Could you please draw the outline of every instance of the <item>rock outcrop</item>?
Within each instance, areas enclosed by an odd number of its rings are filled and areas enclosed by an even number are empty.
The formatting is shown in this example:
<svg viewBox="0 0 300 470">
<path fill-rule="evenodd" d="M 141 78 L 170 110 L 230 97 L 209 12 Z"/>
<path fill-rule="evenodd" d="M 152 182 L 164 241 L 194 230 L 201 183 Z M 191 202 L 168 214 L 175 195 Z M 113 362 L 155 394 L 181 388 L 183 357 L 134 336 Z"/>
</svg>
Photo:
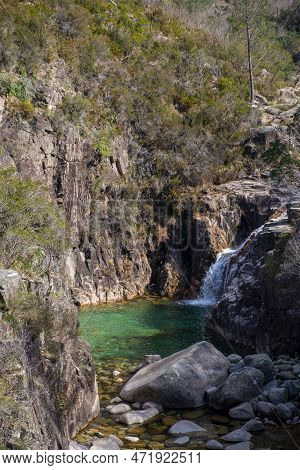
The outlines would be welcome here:
<svg viewBox="0 0 300 470">
<path fill-rule="evenodd" d="M 229 363 L 225 357 L 212 345 L 206 342 L 201 342 L 175 354 L 143 368 L 132 377 L 123 388 L 120 395 L 122 399 L 132 402 L 137 401 L 156 401 L 167 407 L 174 408 L 195 408 L 207 403 L 207 399 L 206 392 L 209 388 L 217 386 L 223 382 L 228 376 Z"/>
<path fill-rule="evenodd" d="M 288 268 L 285 258 L 291 242 L 297 243 L 299 226 L 293 221 L 297 216 L 297 203 L 289 204 L 289 217 L 285 211 L 281 216 L 267 222 L 261 231 L 243 247 L 231 261 L 228 272 L 226 285 L 222 297 L 209 318 L 207 319 L 207 323 L 211 328 L 220 327 L 227 338 L 251 347 L 255 346 L 258 351 L 265 351 L 273 353 L 289 352 L 293 354 L 299 350 L 300 326 L 300 308 L 299 285 L 300 279 L 295 270 Z"/>
<path fill-rule="evenodd" d="M 100 410 L 98 393 L 90 347 L 77 336 L 77 309 L 65 298 L 59 303 L 52 299 L 43 299 L 40 303 L 38 294 L 28 290 L 28 285 L 17 272 L 9 271 L 0 271 L 0 399 L 1 405 L 0 428 L 0 444 L 6 448 L 47 449 L 68 449 L 70 438 L 74 435 L 92 419 L 96 417 Z M 57 329 L 59 323 L 65 327 Z"/>
</svg>

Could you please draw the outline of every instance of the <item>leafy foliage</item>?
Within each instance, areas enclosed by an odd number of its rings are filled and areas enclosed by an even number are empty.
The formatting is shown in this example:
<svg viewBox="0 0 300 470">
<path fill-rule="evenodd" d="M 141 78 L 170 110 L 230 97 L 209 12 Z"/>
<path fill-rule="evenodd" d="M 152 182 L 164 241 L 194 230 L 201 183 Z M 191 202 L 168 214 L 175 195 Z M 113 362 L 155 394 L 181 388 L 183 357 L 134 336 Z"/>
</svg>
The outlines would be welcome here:
<svg viewBox="0 0 300 470">
<path fill-rule="evenodd" d="M 22 179 L 16 175 L 13 169 L 0 170 L 0 239 L 1 243 L 0 266 L 4 268 L 12 268 L 31 273 L 41 267 L 44 258 L 47 253 L 59 251 L 66 245 L 66 227 L 57 209 L 50 200 L 45 189 L 38 182 L 27 179 Z"/>
</svg>

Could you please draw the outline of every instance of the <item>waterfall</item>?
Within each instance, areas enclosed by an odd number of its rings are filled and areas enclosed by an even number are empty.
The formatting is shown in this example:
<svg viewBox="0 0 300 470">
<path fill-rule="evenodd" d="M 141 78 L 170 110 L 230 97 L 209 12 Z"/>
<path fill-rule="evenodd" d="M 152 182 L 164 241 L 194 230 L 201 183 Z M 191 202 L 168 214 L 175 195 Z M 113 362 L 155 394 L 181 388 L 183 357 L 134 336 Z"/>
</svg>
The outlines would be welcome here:
<svg viewBox="0 0 300 470">
<path fill-rule="evenodd" d="M 242 249 L 247 243 L 258 235 L 264 226 L 262 226 L 252 232 L 248 238 L 237 248 L 227 248 L 218 254 L 216 260 L 209 269 L 203 281 L 198 298 L 187 301 L 188 305 L 211 306 L 216 304 L 225 290 L 232 258 L 242 250 Z"/>
</svg>

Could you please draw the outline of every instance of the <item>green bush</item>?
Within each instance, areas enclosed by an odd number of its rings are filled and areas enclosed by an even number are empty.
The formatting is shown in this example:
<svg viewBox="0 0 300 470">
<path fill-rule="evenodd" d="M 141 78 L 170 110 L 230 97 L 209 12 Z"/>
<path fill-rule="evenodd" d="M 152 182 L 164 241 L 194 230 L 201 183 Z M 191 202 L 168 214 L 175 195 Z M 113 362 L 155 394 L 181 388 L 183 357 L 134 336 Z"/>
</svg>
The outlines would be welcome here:
<svg viewBox="0 0 300 470">
<path fill-rule="evenodd" d="M 44 260 L 47 255 L 58 253 L 67 246 L 67 233 L 66 226 L 56 207 L 51 201 L 46 189 L 38 182 L 27 179 L 21 179 L 13 169 L 0 170 L 0 241 L 1 245 L 0 262 L 0 268 L 11 268 L 25 272 L 33 273 L 41 269 L 45 270 Z"/>
</svg>

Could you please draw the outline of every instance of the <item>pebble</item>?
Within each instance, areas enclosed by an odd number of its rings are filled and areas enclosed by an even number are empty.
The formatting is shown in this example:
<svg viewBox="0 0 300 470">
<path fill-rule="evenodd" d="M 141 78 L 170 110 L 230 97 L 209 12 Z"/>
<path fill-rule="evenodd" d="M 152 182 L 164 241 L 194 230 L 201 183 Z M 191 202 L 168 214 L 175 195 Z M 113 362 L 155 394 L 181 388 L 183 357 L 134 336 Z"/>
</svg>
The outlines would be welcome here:
<svg viewBox="0 0 300 470">
<path fill-rule="evenodd" d="M 177 445 L 183 445 L 187 444 L 190 440 L 191 439 L 187 436 L 182 436 L 180 437 L 179 437 L 175 439 L 174 440 L 174 444 Z"/>
<path fill-rule="evenodd" d="M 141 424 L 160 413 L 159 412 L 158 410 L 154 408 L 149 408 L 145 410 L 139 410 L 129 411 L 117 417 L 116 421 L 122 423 L 129 425 L 137 424 Z"/>
<path fill-rule="evenodd" d="M 128 405 L 123 403 L 119 403 L 121 404 L 111 405 L 110 405 L 106 408 L 109 412 L 110 413 L 114 415 L 119 415 L 127 412 L 131 410 L 131 407 Z"/>
<path fill-rule="evenodd" d="M 220 450 L 224 449 L 223 445 L 216 440 L 209 440 L 206 444 L 207 449 L 212 450 Z"/>
<path fill-rule="evenodd" d="M 120 376 L 121 374 L 121 372 L 117 370 L 114 370 L 112 373 L 113 377 L 115 377 L 115 378 Z"/>
<path fill-rule="evenodd" d="M 131 442 L 135 443 L 139 441 L 139 438 L 134 436 L 125 436 L 124 439 L 130 442 Z"/>
</svg>

